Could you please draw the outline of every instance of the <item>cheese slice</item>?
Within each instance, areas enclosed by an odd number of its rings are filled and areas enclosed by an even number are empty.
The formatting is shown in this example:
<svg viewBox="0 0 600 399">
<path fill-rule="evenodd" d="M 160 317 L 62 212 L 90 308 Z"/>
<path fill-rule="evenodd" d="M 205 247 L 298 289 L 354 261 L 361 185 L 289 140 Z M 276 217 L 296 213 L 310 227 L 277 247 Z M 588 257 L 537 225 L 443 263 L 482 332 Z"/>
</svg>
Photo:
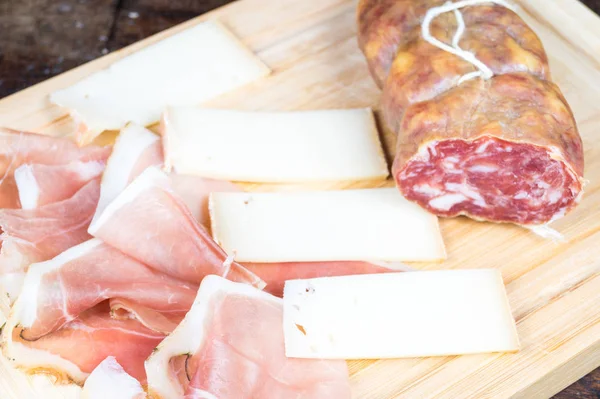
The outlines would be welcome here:
<svg viewBox="0 0 600 399">
<path fill-rule="evenodd" d="M 500 272 L 492 269 L 407 272 L 379 275 L 362 275 L 286 281 L 284 291 L 284 327 L 286 356 L 301 358 L 356 359 L 395 358 L 470 354 L 492 352 L 513 352 L 519 350 L 518 337 Z"/>
<path fill-rule="evenodd" d="M 343 181 L 381 179 L 388 177 L 388 169 L 371 109 L 326 110 L 279 112 L 256 112 L 179 107 L 168 109 L 163 118 L 166 168 L 181 173 L 232 181 L 280 183 L 285 182 L 330 181 Z"/>
<path fill-rule="evenodd" d="M 247 301 L 263 303 L 276 307 L 281 307 L 281 299 L 246 284 L 232 282 L 216 275 L 208 275 L 202 281 L 196 297 L 192 306 L 180 324 L 157 347 L 145 362 L 145 368 L 148 379 L 148 391 L 155 397 L 169 399 L 184 398 L 183 388 L 173 376 L 171 370 L 170 363 L 173 358 L 182 355 L 192 356 L 204 346 L 211 344 L 210 337 L 210 326 L 215 316 L 215 309 L 218 311 L 224 298 L 230 295 L 243 298 Z M 248 343 L 258 339 L 265 338 L 260 334 L 253 334 L 251 331 L 248 335 Z M 207 392 L 200 392 L 200 398 L 213 399 Z M 224 357 L 223 362 L 227 362 L 236 363 Z M 235 314 L 228 316 L 235 318 Z M 266 327 L 263 331 L 269 331 Z M 265 321 L 257 318 L 261 322 Z"/>
<path fill-rule="evenodd" d="M 446 255 L 437 217 L 408 201 L 394 188 L 356 190 L 297 192 L 251 193 L 212 193 L 209 202 L 213 237 L 227 253 L 234 254 L 237 261 L 248 262 L 339 261 L 344 260 L 389 261 L 432 261 L 444 259 Z"/>
<path fill-rule="evenodd" d="M 167 105 L 195 105 L 269 74 L 270 70 L 224 27 L 212 20 L 199 24 L 142 49 L 116 62 L 107 68 L 91 75 L 71 86 L 50 94 L 51 102 L 70 109 L 73 117 L 81 122 L 79 142 L 87 142 L 103 131 L 120 129 L 128 122 L 147 125 L 158 121 Z"/>
</svg>

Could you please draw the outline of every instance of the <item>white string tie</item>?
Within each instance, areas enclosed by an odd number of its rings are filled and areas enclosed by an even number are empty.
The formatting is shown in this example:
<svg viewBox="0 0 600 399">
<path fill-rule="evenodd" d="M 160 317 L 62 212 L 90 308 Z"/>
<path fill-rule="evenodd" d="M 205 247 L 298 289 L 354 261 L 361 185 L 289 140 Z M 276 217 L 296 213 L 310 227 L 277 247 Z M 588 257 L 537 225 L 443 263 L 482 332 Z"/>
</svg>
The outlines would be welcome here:
<svg viewBox="0 0 600 399">
<path fill-rule="evenodd" d="M 465 23 L 460 9 L 466 7 L 490 3 L 498 4 L 511 10 L 515 11 L 513 7 L 504 0 L 465 0 L 456 2 L 448 1 L 444 5 L 432 8 L 428 10 L 421 25 L 423 38 L 429 43 L 443 50 L 459 57 L 475 66 L 478 70 L 464 75 L 459 79 L 458 84 L 479 77 L 485 80 L 489 79 L 494 76 L 493 71 L 476 57 L 474 54 L 461 48 L 459 43 L 466 29 Z M 457 28 L 452 40 L 452 44 L 450 45 L 439 40 L 431 35 L 430 26 L 433 20 L 440 15 L 448 12 L 453 12 L 457 22 Z"/>
<path fill-rule="evenodd" d="M 545 239 L 549 239 L 556 243 L 565 243 L 566 241 L 565 236 L 556 230 L 551 228 L 547 223 L 543 225 L 531 225 L 533 226 L 526 225 L 522 227 L 524 227 L 532 232 L 538 236 Z"/>
</svg>

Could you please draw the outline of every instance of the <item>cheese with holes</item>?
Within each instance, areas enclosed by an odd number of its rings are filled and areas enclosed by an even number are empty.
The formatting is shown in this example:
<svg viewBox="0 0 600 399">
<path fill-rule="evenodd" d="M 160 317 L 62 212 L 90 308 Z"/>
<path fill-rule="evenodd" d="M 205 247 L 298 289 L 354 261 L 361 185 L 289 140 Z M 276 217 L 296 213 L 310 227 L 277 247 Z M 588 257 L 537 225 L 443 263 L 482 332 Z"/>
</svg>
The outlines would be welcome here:
<svg viewBox="0 0 600 399">
<path fill-rule="evenodd" d="M 166 106 L 196 105 L 269 74 L 269 69 L 226 29 L 216 22 L 208 21 L 199 24 L 144 48 L 114 63 L 107 68 L 91 75 L 71 86 L 51 94 L 51 102 L 70 109 L 73 117 L 81 123 L 78 140 L 86 143 L 102 131 L 120 129 L 128 122 L 134 122 L 140 125 L 147 125 L 158 121 Z"/>
<path fill-rule="evenodd" d="M 373 275 L 346 276 L 286 281 L 284 291 L 284 326 L 286 353 L 287 357 L 338 359 L 367 359 L 439 356 L 496 352 L 513 352 L 519 350 L 519 341 L 500 272 L 493 269 L 426 271 Z"/>
<path fill-rule="evenodd" d="M 361 260 L 376 261 L 434 261 L 444 259 L 446 255 L 437 217 L 408 201 L 394 188 L 332 191 L 255 193 L 212 193 L 209 203 L 213 236 L 227 253 L 233 254 L 238 262 L 273 262 Z"/>
<path fill-rule="evenodd" d="M 285 182 L 344 181 L 382 179 L 387 177 L 389 173 L 371 109 L 326 110 L 278 112 L 256 112 L 179 107 L 169 108 L 163 117 L 163 130 L 166 167 L 180 173 L 233 181 L 281 183 Z"/>
</svg>

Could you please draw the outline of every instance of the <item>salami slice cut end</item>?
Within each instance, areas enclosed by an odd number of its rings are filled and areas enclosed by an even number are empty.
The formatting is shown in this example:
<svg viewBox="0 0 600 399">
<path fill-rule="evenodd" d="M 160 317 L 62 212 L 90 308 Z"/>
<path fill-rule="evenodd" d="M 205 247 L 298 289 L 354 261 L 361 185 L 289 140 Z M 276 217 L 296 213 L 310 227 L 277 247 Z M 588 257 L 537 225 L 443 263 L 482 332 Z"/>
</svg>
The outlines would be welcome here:
<svg viewBox="0 0 600 399">
<path fill-rule="evenodd" d="M 429 211 L 440 216 L 449 217 L 464 215 L 477 219 L 531 225 L 548 223 L 562 216 L 575 206 L 581 197 L 582 181 L 564 161 L 558 152 L 544 147 L 485 136 L 474 140 L 451 139 L 431 142 L 405 163 L 403 168 L 394 172 L 397 184 L 405 197 L 416 202 Z"/>
</svg>

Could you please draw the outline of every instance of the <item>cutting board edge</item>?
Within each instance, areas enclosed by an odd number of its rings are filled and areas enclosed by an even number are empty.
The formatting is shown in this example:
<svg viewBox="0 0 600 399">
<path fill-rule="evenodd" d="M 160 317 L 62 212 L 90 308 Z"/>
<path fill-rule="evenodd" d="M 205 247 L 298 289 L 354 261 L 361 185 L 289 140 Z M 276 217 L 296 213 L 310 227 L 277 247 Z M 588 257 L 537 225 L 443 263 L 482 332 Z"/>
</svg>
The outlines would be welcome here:
<svg viewBox="0 0 600 399">
<path fill-rule="evenodd" d="M 582 352 L 529 386 L 517 393 L 512 395 L 510 399 L 543 399 L 550 398 L 559 393 L 591 372 L 600 367 L 600 336 L 595 344 L 587 348 Z M 583 357 L 586 361 L 582 362 Z M 564 377 L 567 373 L 567 378 Z"/>
<path fill-rule="evenodd" d="M 511 398 L 526 398 L 549 397 L 587 373 L 600 365 L 600 336 L 595 344 L 578 354 L 567 362 L 517 394 Z M 21 96 L 25 95 L 25 99 L 31 93 L 42 91 L 48 91 L 45 85 L 51 86 L 57 82 L 62 82 L 62 79 L 69 80 L 71 75 L 76 76 L 81 73 L 87 74 L 89 69 L 96 69 L 95 65 L 106 65 L 125 56 L 136 49 L 192 26 L 221 12 L 222 8 L 200 16 L 169 29 L 158 33 L 123 49 L 77 67 L 72 70 L 58 76 L 6 97 L 0 100 L 0 107 L 11 102 L 20 100 Z M 585 26 L 585 31 L 600 43 L 600 18 L 577 0 L 556 0 L 556 3 L 574 3 L 574 13 L 566 15 L 571 20 L 577 20 L 578 16 L 582 16 L 587 19 L 595 21 L 596 26 Z M 563 380 L 541 391 L 535 388 L 537 384 L 542 383 L 564 368 L 570 365 L 580 364 L 579 360 L 587 356 L 594 360 L 589 363 L 582 363 L 575 373 L 569 378 L 570 382 Z M 592 59 L 600 63 L 600 53 L 593 48 L 589 40 L 580 45 L 573 45 Z M 571 44 L 579 38 L 576 33 L 568 30 L 563 35 Z M 547 22 L 546 15 L 555 11 L 542 8 L 540 15 Z M 532 0 L 540 3 L 540 0 Z"/>
</svg>

